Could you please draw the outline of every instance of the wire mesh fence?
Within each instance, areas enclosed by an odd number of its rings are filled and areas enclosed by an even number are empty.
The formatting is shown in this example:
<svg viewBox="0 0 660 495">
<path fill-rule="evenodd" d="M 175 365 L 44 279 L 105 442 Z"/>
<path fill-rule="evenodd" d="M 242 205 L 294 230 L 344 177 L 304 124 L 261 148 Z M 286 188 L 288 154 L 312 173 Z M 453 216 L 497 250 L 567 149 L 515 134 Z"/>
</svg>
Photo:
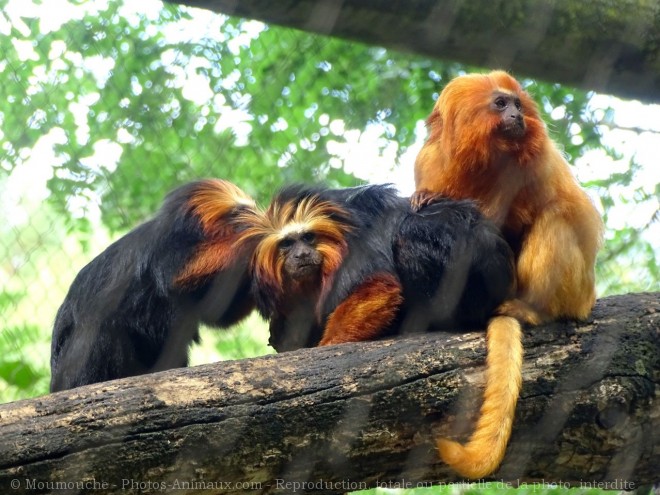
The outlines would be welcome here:
<svg viewBox="0 0 660 495">
<path fill-rule="evenodd" d="M 424 134 L 424 121 L 442 84 L 464 68 L 370 46 L 158 2 L 96 1 L 27 2 L 22 0 L 1 0 L 0 5 L 0 72 L 0 196 L 5 219 L 0 226 L 1 287 L 0 298 L 0 401 L 47 392 L 51 321 L 71 282 L 82 266 L 117 237 L 154 214 L 168 190 L 199 177 L 219 177 L 231 180 L 263 203 L 284 183 L 299 181 L 351 186 L 362 180 L 397 183 L 405 194 L 412 186 L 412 158 Z M 598 111 L 589 108 L 587 94 L 546 84 L 542 108 L 546 114 L 563 107 L 563 114 L 552 120 L 551 129 L 557 136 L 569 136 L 563 147 L 571 158 L 579 157 L 600 138 Z M 216 342 L 211 351 L 199 351 L 199 361 L 266 352 L 264 332 L 253 332 L 256 322 L 251 320 L 227 341 Z M 604 199 L 608 185 L 596 177 L 591 184 Z M 622 245 L 633 243 L 639 230 L 630 229 Z"/>
<path fill-rule="evenodd" d="M 0 322 L 3 354 L 0 360 L 0 394 L 5 400 L 47 391 L 50 329 L 58 307 L 77 272 L 115 238 L 153 214 L 169 189 L 199 177 L 226 177 L 263 202 L 281 184 L 292 181 L 325 182 L 335 185 L 356 183 L 350 172 L 375 173 L 385 178 L 393 158 L 415 137 L 410 131 L 396 133 L 390 118 L 393 102 L 403 97 L 420 101 L 401 110 L 397 119 L 420 120 L 429 109 L 434 78 L 424 77 L 424 97 L 399 91 L 409 84 L 410 63 L 388 64 L 387 51 L 263 24 L 155 2 L 63 2 L 58 6 L 5 0 L 0 11 L 3 84 L 0 93 L 2 200 L 5 214 L 0 245 L 3 260 Z M 239 333 L 237 338 L 216 343 L 210 356 L 201 351 L 200 360 L 265 352 L 263 336 Z M 386 78 L 390 83 L 369 89 L 364 86 L 367 76 L 371 81 Z M 357 151 L 367 139 L 370 156 Z M 359 67 L 356 81 L 346 76 Z M 376 165 L 366 170 L 363 161 Z M 421 62 L 415 70 L 426 71 Z"/>
</svg>

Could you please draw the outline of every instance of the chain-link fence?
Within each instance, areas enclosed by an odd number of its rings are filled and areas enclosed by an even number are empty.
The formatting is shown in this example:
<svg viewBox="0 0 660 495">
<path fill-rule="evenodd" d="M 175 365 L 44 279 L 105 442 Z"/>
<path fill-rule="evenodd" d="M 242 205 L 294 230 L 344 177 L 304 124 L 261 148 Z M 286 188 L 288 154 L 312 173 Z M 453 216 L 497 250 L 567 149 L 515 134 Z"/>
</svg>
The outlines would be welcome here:
<svg viewBox="0 0 660 495">
<path fill-rule="evenodd" d="M 61 2 L 61 11 L 46 3 L 3 1 L 0 15 L 3 84 L 0 90 L 2 137 L 0 189 L 6 221 L 2 225 L 2 267 L 0 396 L 6 400 L 47 391 L 51 328 L 55 313 L 76 273 L 115 238 L 154 213 L 168 190 L 198 177 L 223 177 L 231 180 L 264 202 L 276 187 L 285 182 L 323 180 L 335 185 L 356 183 L 349 173 L 362 170 L 366 161 L 387 169 L 398 150 L 388 118 L 390 109 L 377 103 L 403 98 L 408 63 L 388 68 L 386 51 L 285 29 L 269 29 L 262 24 L 154 2 Z M 193 362 L 266 352 L 264 333 L 253 334 L 258 321 L 250 320 L 244 327 L 193 355 Z M 405 109 L 420 120 L 431 105 L 434 80 L 426 78 L 425 101 Z M 388 95 L 364 87 L 365 78 L 388 78 Z M 356 65 L 362 68 L 356 81 L 349 77 Z M 409 130 L 400 139 L 402 145 L 412 141 Z M 358 150 L 369 149 L 371 157 Z"/>
<path fill-rule="evenodd" d="M 364 45 L 152 1 L 140 2 L 67 1 L 37 4 L 20 0 L 1 0 L 0 5 L 0 70 L 4 77 L 0 89 L 0 189 L 4 218 L 0 242 L 2 289 L 0 293 L 0 401 L 47 392 L 50 334 L 54 315 L 76 273 L 112 240 L 154 213 L 168 190 L 198 177 L 226 177 L 264 203 L 282 183 L 298 181 L 351 185 L 361 180 L 398 183 L 404 192 L 411 192 L 413 155 L 425 133 L 423 123 L 441 86 L 462 67 Z M 552 132 L 562 140 L 566 153 L 575 159 L 600 142 L 598 110 L 589 107 L 590 95 L 552 85 L 538 85 L 545 113 L 563 107 L 563 114 L 550 119 Z M 255 333 L 253 320 L 198 354 L 198 361 L 266 352 L 264 331 Z M 607 199 L 605 174 L 592 177 L 593 190 Z M 635 243 L 642 228 L 630 228 L 620 245 Z"/>
</svg>

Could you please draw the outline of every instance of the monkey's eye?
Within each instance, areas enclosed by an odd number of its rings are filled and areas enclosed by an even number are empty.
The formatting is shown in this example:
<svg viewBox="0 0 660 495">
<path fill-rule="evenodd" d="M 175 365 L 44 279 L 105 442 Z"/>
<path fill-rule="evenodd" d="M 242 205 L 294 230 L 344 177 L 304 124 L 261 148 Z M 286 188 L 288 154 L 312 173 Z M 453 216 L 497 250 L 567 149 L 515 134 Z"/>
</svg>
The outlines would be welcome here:
<svg viewBox="0 0 660 495">
<path fill-rule="evenodd" d="M 520 111 L 522 110 L 522 106 L 521 101 L 520 99 L 516 98 L 514 104 L 515 102 L 515 107 Z"/>
<path fill-rule="evenodd" d="M 506 107 L 507 106 L 507 102 L 505 98 L 500 96 L 501 97 L 497 97 L 494 101 L 495 106 L 499 109 L 502 109 Z"/>
<path fill-rule="evenodd" d="M 307 232 L 303 234 L 302 233 L 301 240 L 307 244 L 311 244 L 315 242 L 316 238 L 316 236 L 311 232 Z"/>
<path fill-rule="evenodd" d="M 285 250 L 289 249 L 294 245 L 295 241 L 294 239 L 289 238 L 285 238 L 280 241 L 278 246 L 280 250 Z"/>
</svg>

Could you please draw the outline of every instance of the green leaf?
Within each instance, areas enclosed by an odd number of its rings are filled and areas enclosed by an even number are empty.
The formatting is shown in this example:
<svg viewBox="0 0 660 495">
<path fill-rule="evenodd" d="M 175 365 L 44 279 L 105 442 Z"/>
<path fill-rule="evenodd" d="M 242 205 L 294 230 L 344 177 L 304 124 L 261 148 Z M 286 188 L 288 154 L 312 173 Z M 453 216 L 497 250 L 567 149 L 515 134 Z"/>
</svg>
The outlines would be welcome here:
<svg viewBox="0 0 660 495">
<path fill-rule="evenodd" d="M 21 361 L 0 361 L 0 378 L 1 378 L 10 385 L 23 390 L 28 390 L 34 387 L 37 382 L 41 379 L 41 375 L 35 372 L 29 364 Z"/>
</svg>

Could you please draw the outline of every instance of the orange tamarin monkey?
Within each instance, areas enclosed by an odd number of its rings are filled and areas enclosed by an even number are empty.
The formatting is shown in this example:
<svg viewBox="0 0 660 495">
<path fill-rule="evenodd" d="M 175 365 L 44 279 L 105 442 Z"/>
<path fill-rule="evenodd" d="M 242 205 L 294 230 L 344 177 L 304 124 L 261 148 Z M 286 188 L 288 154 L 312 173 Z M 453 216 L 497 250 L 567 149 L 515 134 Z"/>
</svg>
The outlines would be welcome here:
<svg viewBox="0 0 660 495">
<path fill-rule="evenodd" d="M 51 392 L 108 380 L 188 365 L 188 345 L 197 338 L 199 323 L 222 327 L 230 325 L 245 317 L 253 308 L 248 267 L 254 245 L 243 241 L 242 234 L 247 226 L 239 219 L 240 212 L 257 211 L 252 199 L 232 183 L 216 178 L 186 184 L 171 192 L 155 217 L 139 226 L 112 244 L 79 272 L 57 314 L 52 337 L 51 364 Z"/>
<path fill-rule="evenodd" d="M 535 103 L 514 78 L 502 70 L 489 73 L 460 76 L 449 82 L 440 95 L 428 120 L 429 136 L 417 158 L 415 166 L 416 191 L 411 201 L 415 208 L 431 203 L 439 197 L 474 200 L 483 213 L 500 226 L 516 257 L 517 298 L 505 302 L 498 310 L 502 317 L 495 318 L 488 328 L 488 372 L 484 401 L 475 431 L 466 446 L 443 439 L 438 444 L 441 457 L 462 475 L 475 478 L 484 476 L 495 470 L 503 458 L 511 428 L 521 380 L 522 353 L 518 320 L 533 325 L 561 318 L 584 319 L 589 315 L 595 301 L 594 263 L 601 242 L 603 227 L 600 216 L 587 195 L 578 185 L 560 151 L 548 136 Z"/>
</svg>

